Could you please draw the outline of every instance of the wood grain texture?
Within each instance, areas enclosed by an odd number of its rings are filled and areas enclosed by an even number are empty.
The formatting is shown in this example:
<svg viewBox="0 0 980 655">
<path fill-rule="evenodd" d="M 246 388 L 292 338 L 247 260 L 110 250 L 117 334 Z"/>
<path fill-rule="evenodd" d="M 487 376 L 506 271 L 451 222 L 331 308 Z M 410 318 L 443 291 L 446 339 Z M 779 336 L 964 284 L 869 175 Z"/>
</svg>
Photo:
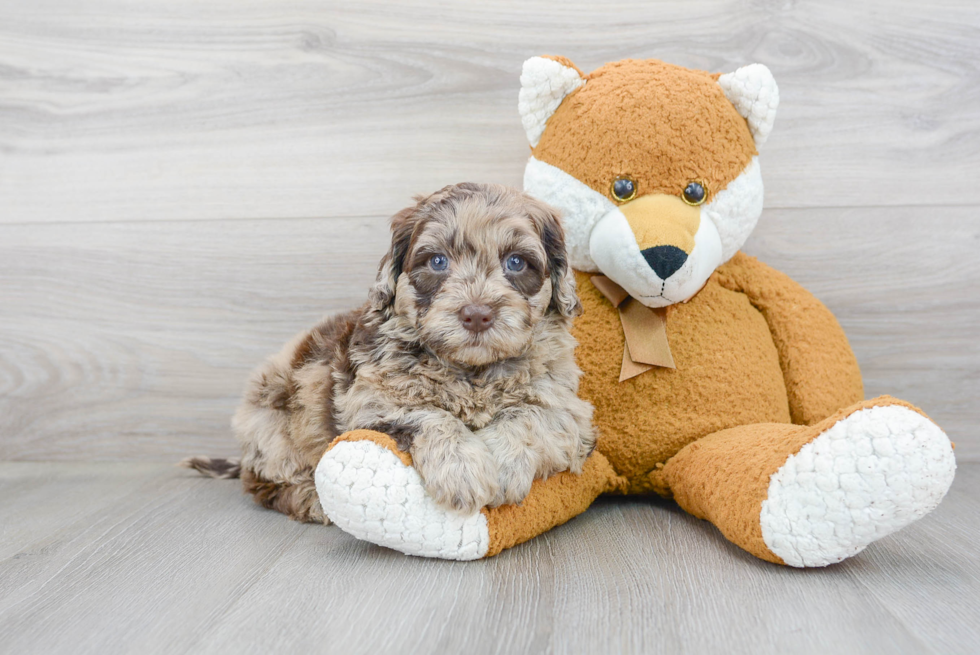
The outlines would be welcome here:
<svg viewBox="0 0 980 655">
<path fill-rule="evenodd" d="M 131 222 L 75 224 L 0 225 L 0 323 L 0 460 L 173 460 L 191 454 L 231 455 L 236 451 L 228 425 L 247 373 L 295 333 L 314 324 L 323 314 L 363 303 L 388 239 L 384 217 L 262 221 Z M 980 347 L 975 336 L 980 317 L 980 225 L 975 207 L 949 207 L 925 220 L 921 208 L 767 210 L 746 249 L 801 282 L 838 314 L 864 369 L 868 396 L 891 393 L 922 406 L 957 442 L 959 459 L 980 460 Z"/>
<path fill-rule="evenodd" d="M 682 512 L 672 503 L 639 499 L 606 499 L 572 522 L 487 561 L 458 563 L 412 558 L 355 540 L 335 527 L 300 525 L 251 504 L 234 481 L 211 481 L 161 465 L 0 463 L 0 489 L 32 488 L 15 503 L 0 505 L 0 526 L 33 515 L 33 528 L 0 535 L 0 641 L 5 652 L 269 653 L 274 652 L 398 653 L 461 652 L 473 653 L 652 652 L 685 653 L 967 653 L 980 641 L 980 560 L 977 556 L 980 465 L 962 465 L 947 500 L 933 514 L 838 566 L 802 571 L 763 563 L 729 544 L 713 527 Z"/>
<path fill-rule="evenodd" d="M 0 432 L 0 459 L 152 459 L 172 461 L 182 452 L 233 453 L 229 422 L 248 371 L 295 333 L 314 324 L 325 313 L 363 304 L 388 238 L 384 220 L 332 219 L 319 221 L 212 221 L 177 224 L 162 222 L 0 226 L 0 277 L 4 298 L 0 314 Z"/>
<path fill-rule="evenodd" d="M 623 57 L 654 57 L 697 68 L 723 72 L 759 60 L 773 69 L 783 98 L 775 130 L 762 155 L 771 207 L 980 204 L 980 187 L 965 182 L 980 165 L 980 4 L 964 0 L 924 3 L 907 0 L 796 2 L 697 0 L 682 3 L 515 0 L 485 4 L 436 2 L 432 0 L 339 2 L 180 0 L 134 4 L 118 0 L 72 3 L 63 0 L 3 1 L 0 14 L 0 221 L 11 222 L 355 216 L 393 213 L 409 195 L 469 178 L 519 185 L 527 148 L 515 108 L 521 62 L 533 54 L 564 53 L 586 70 Z"/>
</svg>

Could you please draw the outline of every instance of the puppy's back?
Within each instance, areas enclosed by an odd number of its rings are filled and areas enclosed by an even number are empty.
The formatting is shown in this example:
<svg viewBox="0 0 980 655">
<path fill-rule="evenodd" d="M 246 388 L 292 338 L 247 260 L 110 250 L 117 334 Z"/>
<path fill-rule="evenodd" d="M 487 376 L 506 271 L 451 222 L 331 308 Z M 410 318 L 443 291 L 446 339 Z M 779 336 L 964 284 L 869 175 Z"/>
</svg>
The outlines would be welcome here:
<svg viewBox="0 0 980 655">
<path fill-rule="evenodd" d="M 289 480 L 299 473 L 314 467 L 329 443 L 338 433 L 334 412 L 335 385 L 339 380 L 342 387 L 353 375 L 348 355 L 349 345 L 365 311 L 364 307 L 329 317 L 313 328 L 297 336 L 255 370 L 247 382 L 243 401 L 233 420 L 233 427 L 242 447 L 242 468 L 274 481 Z"/>
</svg>

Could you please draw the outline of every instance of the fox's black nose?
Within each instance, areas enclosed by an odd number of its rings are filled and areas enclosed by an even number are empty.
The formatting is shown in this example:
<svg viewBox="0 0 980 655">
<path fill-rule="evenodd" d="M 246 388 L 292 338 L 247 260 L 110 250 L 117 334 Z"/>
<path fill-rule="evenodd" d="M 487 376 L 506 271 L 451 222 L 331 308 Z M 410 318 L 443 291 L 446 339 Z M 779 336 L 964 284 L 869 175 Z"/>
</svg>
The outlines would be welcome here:
<svg viewBox="0 0 980 655">
<path fill-rule="evenodd" d="M 678 247 L 667 245 L 646 248 L 640 252 L 648 264 L 661 279 L 666 280 L 683 266 L 688 257 L 686 253 Z"/>
</svg>

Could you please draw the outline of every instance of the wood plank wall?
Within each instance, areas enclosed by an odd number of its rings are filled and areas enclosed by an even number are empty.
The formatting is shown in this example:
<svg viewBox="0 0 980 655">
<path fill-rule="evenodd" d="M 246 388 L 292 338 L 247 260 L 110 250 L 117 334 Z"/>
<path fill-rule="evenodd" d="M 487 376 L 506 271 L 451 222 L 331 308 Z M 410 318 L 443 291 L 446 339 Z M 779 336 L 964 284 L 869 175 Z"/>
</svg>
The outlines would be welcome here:
<svg viewBox="0 0 980 655">
<path fill-rule="evenodd" d="M 980 460 L 980 211 L 980 6 L 976 2 L 850 1 L 795 2 L 700 0 L 685 2 L 510 1 L 489 3 L 245 1 L 1 0 L 0 5 L 0 460 L 171 460 L 190 453 L 233 454 L 229 423 L 245 375 L 260 359 L 322 314 L 361 303 L 387 241 L 385 219 L 419 193 L 467 179 L 520 185 L 527 147 L 515 108 L 521 62 L 534 54 L 564 54 L 588 71 L 608 60 L 651 57 L 717 72 L 758 61 L 770 66 L 780 85 L 782 101 L 774 132 L 761 153 L 768 207 L 746 250 L 795 277 L 832 308 L 847 330 L 865 373 L 867 394 L 891 393 L 920 405 L 948 430 L 962 460 Z"/>
</svg>

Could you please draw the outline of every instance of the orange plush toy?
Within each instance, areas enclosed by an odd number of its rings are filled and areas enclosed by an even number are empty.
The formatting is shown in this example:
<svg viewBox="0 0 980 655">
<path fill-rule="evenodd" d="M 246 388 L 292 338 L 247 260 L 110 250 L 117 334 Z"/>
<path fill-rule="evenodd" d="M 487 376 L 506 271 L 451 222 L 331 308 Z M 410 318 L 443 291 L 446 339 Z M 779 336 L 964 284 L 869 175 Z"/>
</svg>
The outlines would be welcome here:
<svg viewBox="0 0 980 655">
<path fill-rule="evenodd" d="M 542 57 L 525 61 L 519 107 L 532 152 L 525 174 L 525 191 L 563 210 L 570 257 L 585 312 L 575 324 L 583 397 L 593 403 L 600 441 L 581 475 L 565 473 L 535 483 L 525 502 L 459 517 L 443 510 L 426 497 L 410 459 L 384 435 L 359 430 L 339 437 L 321 461 L 316 478 L 324 510 L 340 527 L 361 538 L 413 554 L 456 559 L 487 557 L 535 536 L 583 512 L 602 493 L 654 493 L 675 499 L 686 511 L 712 522 L 731 542 L 767 561 L 799 567 L 825 566 L 858 553 L 871 542 L 910 524 L 936 507 L 952 483 L 956 464 L 948 437 L 919 408 L 887 396 L 865 401 L 859 369 L 841 328 L 827 308 L 790 278 L 739 252 L 762 211 L 763 188 L 757 152 L 771 130 L 778 102 L 778 89 L 767 67 L 756 64 L 720 76 L 651 60 L 615 61 L 586 76 L 564 57 Z"/>
</svg>

